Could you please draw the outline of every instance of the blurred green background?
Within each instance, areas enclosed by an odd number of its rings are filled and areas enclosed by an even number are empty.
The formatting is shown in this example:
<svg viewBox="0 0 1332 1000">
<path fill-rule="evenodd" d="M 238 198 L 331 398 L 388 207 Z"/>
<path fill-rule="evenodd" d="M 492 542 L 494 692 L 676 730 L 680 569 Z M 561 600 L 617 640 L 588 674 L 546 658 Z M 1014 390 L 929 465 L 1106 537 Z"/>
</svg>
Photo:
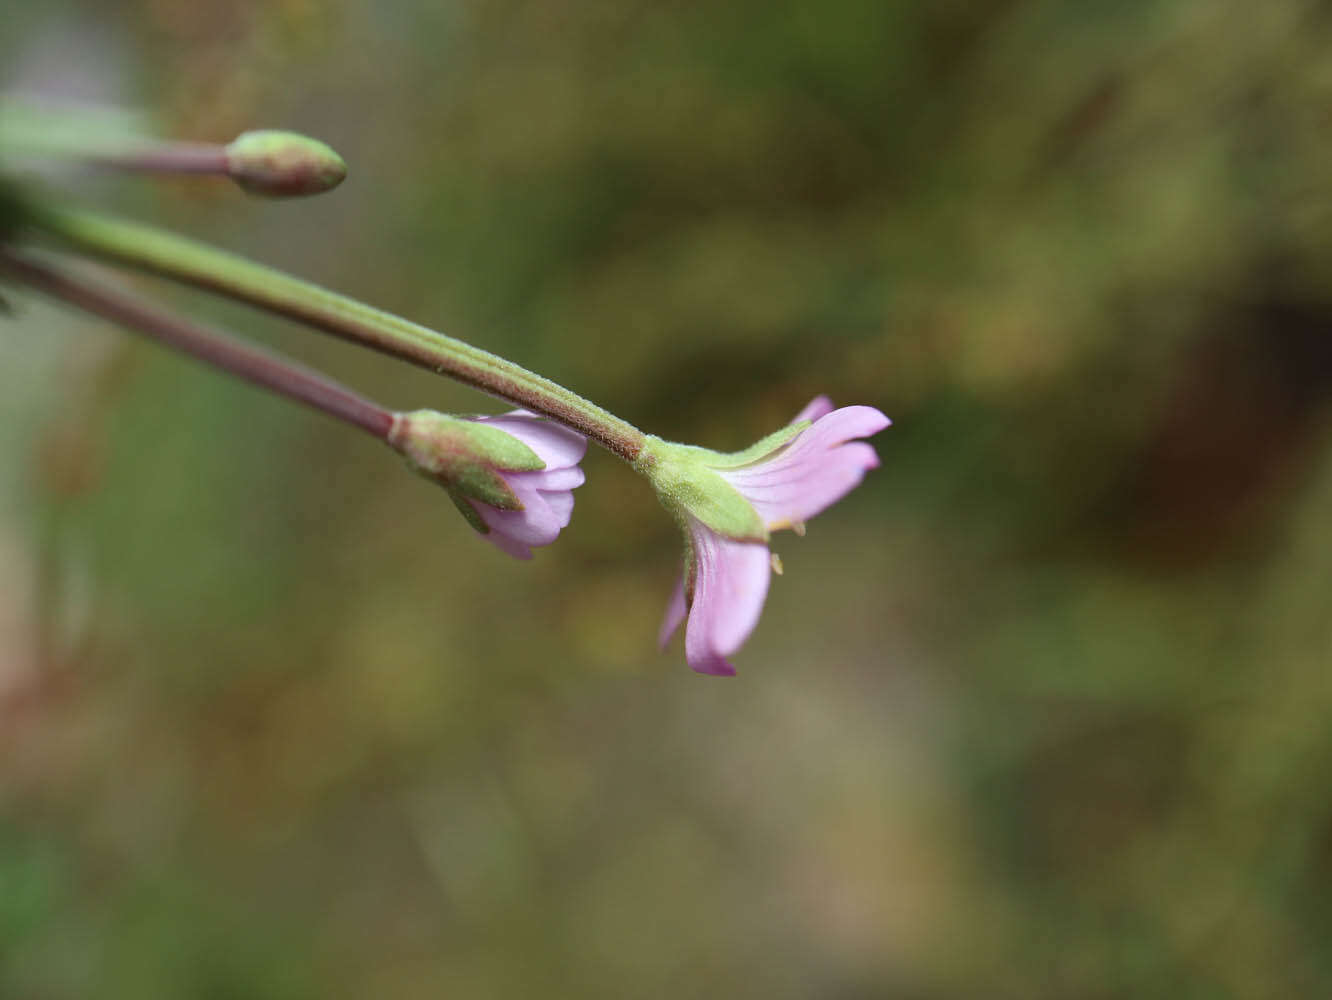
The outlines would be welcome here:
<svg viewBox="0 0 1332 1000">
<path fill-rule="evenodd" d="M 726 4 L 640 0 L 0 1 L 0 84 L 146 109 L 165 135 L 222 141 L 249 127 L 294 127 L 329 141 L 352 167 L 338 192 L 302 203 L 249 201 L 225 184 L 64 178 L 71 195 L 205 237 L 499 351 L 579 390 L 653 433 L 721 448 L 741 447 L 786 420 L 815 393 L 878 406 L 896 421 L 876 442 L 884 466 L 801 538 L 778 536 L 785 569 L 731 681 L 700 677 L 652 642 L 679 563 L 677 531 L 641 481 L 606 453 L 591 453 L 571 528 L 526 565 L 475 539 L 445 498 L 368 437 L 28 297 L 0 331 L 0 997 L 1279 997 L 1332 995 L 1332 6 L 1315 0 L 739 0 Z M 488 409 L 491 402 L 422 371 L 145 279 L 145 290 L 301 357 L 397 408 Z"/>
</svg>

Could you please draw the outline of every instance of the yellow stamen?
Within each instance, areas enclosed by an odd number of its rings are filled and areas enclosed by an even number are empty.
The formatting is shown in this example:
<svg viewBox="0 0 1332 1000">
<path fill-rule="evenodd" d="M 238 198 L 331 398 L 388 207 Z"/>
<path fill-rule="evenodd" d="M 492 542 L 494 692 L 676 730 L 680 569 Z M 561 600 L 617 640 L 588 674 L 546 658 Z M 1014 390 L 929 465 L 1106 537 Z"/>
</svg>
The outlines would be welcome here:
<svg viewBox="0 0 1332 1000">
<path fill-rule="evenodd" d="M 773 572 L 779 575 L 783 575 L 783 565 L 781 560 L 777 553 L 770 553 L 770 561 Z"/>
</svg>

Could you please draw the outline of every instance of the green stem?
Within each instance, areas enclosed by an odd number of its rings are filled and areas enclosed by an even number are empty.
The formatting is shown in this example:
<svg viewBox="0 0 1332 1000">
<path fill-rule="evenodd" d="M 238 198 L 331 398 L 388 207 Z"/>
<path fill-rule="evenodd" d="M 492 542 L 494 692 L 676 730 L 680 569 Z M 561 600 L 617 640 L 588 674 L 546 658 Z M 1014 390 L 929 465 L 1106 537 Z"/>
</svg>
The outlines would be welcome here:
<svg viewBox="0 0 1332 1000">
<path fill-rule="evenodd" d="M 433 330 L 313 284 L 203 244 L 145 225 L 95 213 L 28 200 L 24 206 L 26 221 L 76 250 L 227 296 L 452 377 L 468 385 L 559 422 L 583 434 L 631 463 L 637 458 L 646 438 L 637 428 L 573 392 L 500 357 Z"/>
</svg>

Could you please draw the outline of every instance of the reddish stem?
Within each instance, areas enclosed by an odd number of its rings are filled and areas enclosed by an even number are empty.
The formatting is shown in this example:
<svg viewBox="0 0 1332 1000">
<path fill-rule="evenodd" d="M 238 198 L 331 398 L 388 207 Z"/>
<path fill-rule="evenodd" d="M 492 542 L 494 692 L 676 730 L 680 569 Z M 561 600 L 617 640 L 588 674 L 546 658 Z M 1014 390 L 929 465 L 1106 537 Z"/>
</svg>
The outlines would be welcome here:
<svg viewBox="0 0 1332 1000">
<path fill-rule="evenodd" d="M 89 156 L 89 162 L 100 167 L 120 170 L 159 173 L 226 175 L 230 171 L 225 147 L 216 144 L 196 143 L 164 143 L 120 152 Z"/>
<path fill-rule="evenodd" d="M 242 343 L 225 334 L 162 309 L 124 290 L 109 288 L 6 250 L 0 250 L 0 271 L 52 297 L 146 335 L 181 352 L 252 383 L 298 401 L 358 427 L 385 441 L 393 425 L 393 413 L 318 373 L 265 350 Z"/>
</svg>

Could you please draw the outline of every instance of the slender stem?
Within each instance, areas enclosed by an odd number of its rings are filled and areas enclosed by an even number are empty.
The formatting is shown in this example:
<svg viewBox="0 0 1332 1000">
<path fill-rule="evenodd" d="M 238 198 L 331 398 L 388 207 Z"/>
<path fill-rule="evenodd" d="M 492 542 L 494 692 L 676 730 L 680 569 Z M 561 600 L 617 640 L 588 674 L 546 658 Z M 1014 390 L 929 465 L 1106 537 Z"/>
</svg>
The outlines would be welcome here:
<svg viewBox="0 0 1332 1000">
<path fill-rule="evenodd" d="M 201 174 L 226 176 L 228 172 L 228 160 L 225 147 L 217 144 L 161 142 L 128 148 L 122 151 L 89 154 L 85 159 L 94 166 L 117 170 L 152 173 Z"/>
<path fill-rule="evenodd" d="M 227 335 L 164 310 L 127 292 L 97 284 L 59 269 L 0 248 L 0 272 L 61 301 L 144 334 L 179 351 L 247 381 L 303 403 L 364 430 L 382 440 L 387 440 L 395 414 L 317 373 L 270 352 L 239 342 Z"/>
<path fill-rule="evenodd" d="M 86 211 L 29 201 L 25 207 L 29 222 L 73 249 L 237 299 L 456 379 L 482 391 L 551 418 L 583 434 L 632 464 L 642 449 L 646 437 L 637 428 L 573 392 L 500 357 L 433 330 L 313 284 L 197 242 L 148 226 Z"/>
</svg>

